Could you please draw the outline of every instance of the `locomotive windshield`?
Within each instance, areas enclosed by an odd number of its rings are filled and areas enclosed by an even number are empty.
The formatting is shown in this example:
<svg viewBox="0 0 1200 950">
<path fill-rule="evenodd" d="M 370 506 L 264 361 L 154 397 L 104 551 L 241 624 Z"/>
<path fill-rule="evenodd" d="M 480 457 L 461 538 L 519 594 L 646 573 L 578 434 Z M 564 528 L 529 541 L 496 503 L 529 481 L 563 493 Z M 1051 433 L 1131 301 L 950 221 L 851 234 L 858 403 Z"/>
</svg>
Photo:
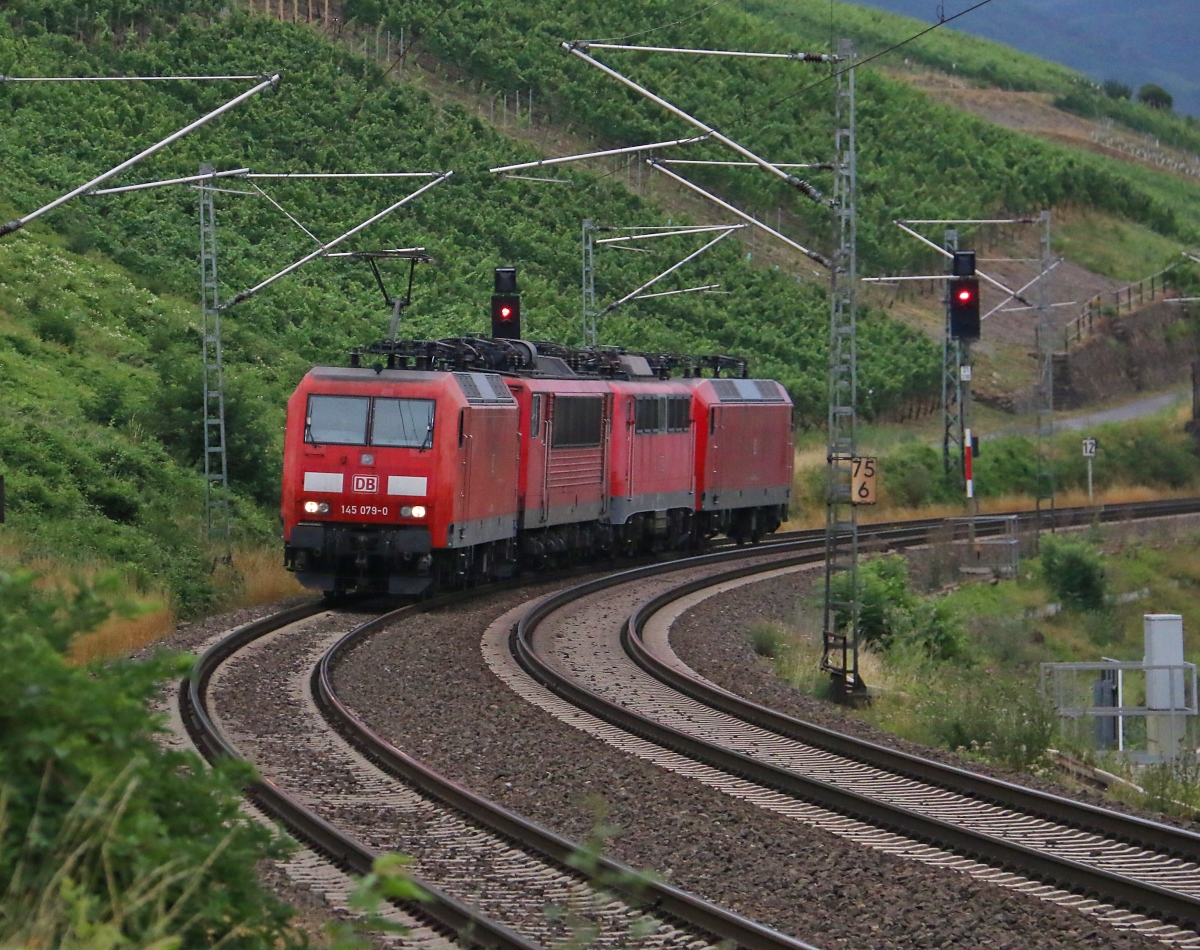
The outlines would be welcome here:
<svg viewBox="0 0 1200 950">
<path fill-rule="evenodd" d="M 309 399 L 306 421 L 305 441 L 311 443 L 328 443 L 358 445 L 365 445 L 370 404 L 370 399 L 366 397 L 326 396 L 313 395 Z"/>
<path fill-rule="evenodd" d="M 427 448 L 432 445 L 434 401 L 425 399 L 399 399 L 321 395 L 313 395 L 309 398 L 305 432 L 305 442 L 353 445 L 372 445 L 394 447 Z"/>
<path fill-rule="evenodd" d="M 372 445 L 425 448 L 431 445 L 434 416 L 434 401 L 421 399 L 391 399 L 377 398 L 375 402 L 372 430 Z"/>
</svg>

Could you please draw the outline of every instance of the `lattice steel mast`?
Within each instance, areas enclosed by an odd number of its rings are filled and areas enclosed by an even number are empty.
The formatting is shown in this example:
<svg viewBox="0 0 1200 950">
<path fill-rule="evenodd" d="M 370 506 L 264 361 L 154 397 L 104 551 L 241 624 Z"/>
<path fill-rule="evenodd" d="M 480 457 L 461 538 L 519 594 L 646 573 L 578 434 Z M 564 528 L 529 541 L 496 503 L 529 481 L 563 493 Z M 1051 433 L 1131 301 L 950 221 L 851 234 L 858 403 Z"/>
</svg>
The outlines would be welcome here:
<svg viewBox="0 0 1200 950">
<path fill-rule="evenodd" d="M 1055 481 L 1050 456 L 1051 444 L 1054 428 L 1054 345 L 1055 333 L 1049 296 L 1048 281 L 1045 277 L 1051 267 L 1051 211 L 1043 210 L 1037 221 L 1042 231 L 1040 238 L 1041 279 L 1037 299 L 1038 320 L 1037 335 L 1038 381 L 1035 389 L 1038 465 L 1036 480 L 1036 509 L 1038 534 L 1043 530 L 1043 503 L 1047 501 L 1052 528 L 1055 505 Z"/>
<path fill-rule="evenodd" d="M 859 674 L 858 638 L 860 617 L 858 563 L 859 548 L 857 515 L 852 496 L 852 461 L 857 454 L 855 429 L 857 393 L 855 288 L 857 283 L 856 252 L 856 182 L 855 71 L 852 66 L 838 71 L 835 98 L 835 176 L 833 222 L 838 242 L 831 279 L 831 297 L 825 567 L 825 591 L 822 668 L 831 674 L 835 698 L 844 701 L 865 695 L 865 686 Z M 845 62 L 853 62 L 854 51 L 849 40 L 839 43 L 839 57 Z M 848 589 L 840 589 L 839 574 L 848 576 Z"/>
<path fill-rule="evenodd" d="M 588 347 L 596 346 L 598 340 L 597 322 L 598 310 L 595 294 L 595 278 L 594 247 L 596 226 L 591 218 L 583 220 L 582 231 L 582 304 L 583 326 L 583 346 Z"/>
<path fill-rule="evenodd" d="M 222 541 L 227 557 L 231 548 L 231 534 L 221 336 L 221 324 L 218 287 L 214 187 L 212 176 L 216 169 L 210 164 L 205 163 L 200 166 L 200 174 L 209 178 L 201 180 L 197 186 L 200 212 L 200 277 L 202 329 L 204 467 L 206 490 L 205 524 L 209 541 Z"/>
</svg>

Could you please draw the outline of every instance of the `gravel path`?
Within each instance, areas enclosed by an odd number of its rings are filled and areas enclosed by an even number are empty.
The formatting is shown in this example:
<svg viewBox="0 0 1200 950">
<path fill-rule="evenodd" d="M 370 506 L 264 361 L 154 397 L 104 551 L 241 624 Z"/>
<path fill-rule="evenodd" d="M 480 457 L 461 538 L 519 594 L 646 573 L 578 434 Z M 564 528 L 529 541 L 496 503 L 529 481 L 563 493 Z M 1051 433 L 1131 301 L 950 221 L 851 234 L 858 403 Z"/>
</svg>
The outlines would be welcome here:
<svg viewBox="0 0 1200 950">
<path fill-rule="evenodd" d="M 835 836 L 771 814 L 619 752 L 523 703 L 488 671 L 480 656 L 480 638 L 494 617 L 530 597 L 525 591 L 428 615 L 375 637 L 355 651 L 335 677 L 340 695 L 389 740 L 458 781 L 570 837 L 582 840 L 597 822 L 597 799 L 604 802 L 606 821 L 624 830 L 608 845 L 610 854 L 635 866 L 651 868 L 675 884 L 822 947 L 1005 947 L 1145 947 L 1156 945 L 1144 937 L 1115 931 L 1080 914 L 1038 902 L 953 872 L 932 868 L 847 844 Z"/>
</svg>

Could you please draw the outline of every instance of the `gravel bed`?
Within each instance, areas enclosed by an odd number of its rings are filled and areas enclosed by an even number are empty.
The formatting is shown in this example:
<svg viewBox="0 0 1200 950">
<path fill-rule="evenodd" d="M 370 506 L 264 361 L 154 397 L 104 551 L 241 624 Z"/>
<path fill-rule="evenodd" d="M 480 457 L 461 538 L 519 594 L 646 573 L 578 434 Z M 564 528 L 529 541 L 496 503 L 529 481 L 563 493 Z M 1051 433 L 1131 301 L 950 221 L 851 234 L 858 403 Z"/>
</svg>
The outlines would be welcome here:
<svg viewBox="0 0 1200 950">
<path fill-rule="evenodd" d="M 608 846 L 609 854 L 634 866 L 652 869 L 678 886 L 824 948 L 986 947 L 991 948 L 1150 947 L 1150 939 L 1105 927 L 1093 919 L 962 875 L 851 845 L 837 837 L 782 818 L 621 753 L 522 702 L 489 672 L 480 655 L 480 640 L 490 621 L 503 611 L 536 595 L 526 590 L 427 614 L 376 636 L 355 650 L 334 677 L 341 696 L 387 739 L 456 780 L 577 841 L 587 837 L 603 808 L 605 821 L 623 830 Z"/>
<path fill-rule="evenodd" d="M 1199 825 L 1109 798 L 1099 790 L 1068 781 L 1064 782 L 966 758 L 952 751 L 910 741 L 883 730 L 846 709 L 801 693 L 776 675 L 770 661 L 755 652 L 747 633 L 759 622 L 795 623 L 798 601 L 809 598 L 815 584 L 824 582 L 819 569 L 780 578 L 765 580 L 719 594 L 686 611 L 671 627 L 670 643 L 679 658 L 704 677 L 745 698 L 803 720 L 892 748 L 1042 791 L 1086 801 L 1121 812 L 1191 828 Z"/>
<path fill-rule="evenodd" d="M 144 659 L 159 651 L 165 651 L 200 654 L 209 640 L 220 634 L 226 633 L 253 621 L 315 598 L 316 594 L 291 598 L 277 603 L 239 609 L 193 622 L 180 622 L 171 634 L 132 653 L 132 659 Z"/>
<path fill-rule="evenodd" d="M 345 917 L 345 913 L 333 905 L 324 895 L 298 883 L 287 873 L 282 862 L 264 860 L 255 865 L 260 882 L 281 901 L 296 910 L 291 922 L 293 927 L 318 946 L 327 940 L 325 928 L 334 918 Z M 160 651 L 200 654 L 212 638 L 311 598 L 305 595 L 278 603 L 239 609 L 193 622 L 181 622 L 170 635 L 131 653 L 132 659 L 146 659 Z M 175 688 L 162 690 L 158 707 L 165 711 L 168 703 L 174 704 Z M 386 944 L 375 941 L 380 947 Z"/>
<path fill-rule="evenodd" d="M 547 869 L 544 862 L 513 849 L 507 841 L 485 833 L 401 783 L 387 778 L 329 730 L 310 698 L 309 673 L 318 659 L 344 632 L 370 618 L 370 614 L 324 613 L 255 642 L 226 662 L 214 677 L 209 693 L 218 727 L 263 775 L 365 845 L 379 852 L 401 851 L 414 857 L 413 875 L 546 947 L 557 946 L 571 939 L 571 920 L 550 916 L 546 907 L 566 907 L 594 932 L 593 947 L 629 946 L 630 929 L 650 928 L 642 939 L 661 950 L 702 950 L 707 944 L 582 884 L 574 873 Z"/>
</svg>

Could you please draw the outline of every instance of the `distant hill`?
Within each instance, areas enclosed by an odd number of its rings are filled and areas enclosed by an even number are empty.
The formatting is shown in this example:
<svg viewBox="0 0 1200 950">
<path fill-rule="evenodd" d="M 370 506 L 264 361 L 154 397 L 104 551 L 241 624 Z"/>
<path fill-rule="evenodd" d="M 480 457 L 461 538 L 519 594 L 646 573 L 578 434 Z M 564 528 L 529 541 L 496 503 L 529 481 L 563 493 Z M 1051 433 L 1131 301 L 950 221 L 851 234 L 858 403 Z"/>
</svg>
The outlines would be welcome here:
<svg viewBox="0 0 1200 950">
<path fill-rule="evenodd" d="M 1200 116 L 1200 63 L 1195 54 L 1199 11 L 1195 0 L 1162 0 L 1155 4 L 1132 4 L 1125 0 L 997 0 L 955 22 L 951 28 L 1000 42 L 1076 69 L 1097 80 L 1116 79 L 1136 89 L 1149 81 L 1164 86 L 1174 97 L 1176 111 Z M 861 0 L 862 4 L 936 23 L 939 8 L 949 17 L 973 5 L 977 0 Z"/>
</svg>

